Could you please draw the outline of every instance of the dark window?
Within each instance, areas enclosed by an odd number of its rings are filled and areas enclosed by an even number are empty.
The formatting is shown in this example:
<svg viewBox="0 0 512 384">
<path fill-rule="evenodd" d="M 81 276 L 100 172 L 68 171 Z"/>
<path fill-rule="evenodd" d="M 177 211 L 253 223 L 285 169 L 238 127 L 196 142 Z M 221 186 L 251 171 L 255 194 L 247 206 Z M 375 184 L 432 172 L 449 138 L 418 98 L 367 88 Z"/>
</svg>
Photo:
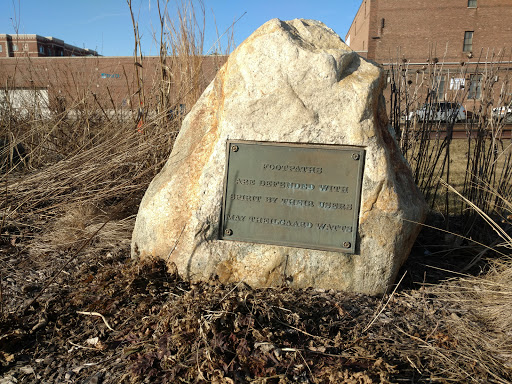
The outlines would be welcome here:
<svg viewBox="0 0 512 384">
<path fill-rule="evenodd" d="M 465 52 L 469 52 L 473 50 L 473 31 L 466 31 L 464 37 L 463 51 Z"/>
<path fill-rule="evenodd" d="M 169 110 L 168 115 L 169 119 L 173 120 L 181 116 L 184 116 L 186 113 L 186 104 L 179 104 L 179 106 L 176 105 Z"/>
<path fill-rule="evenodd" d="M 468 7 L 472 8 L 476 8 L 477 6 L 477 0 L 468 0 Z"/>
<path fill-rule="evenodd" d="M 436 78 L 436 82 L 435 86 L 437 87 L 437 96 L 439 100 L 443 100 L 444 99 L 445 87 L 445 76 L 437 76 Z"/>
<path fill-rule="evenodd" d="M 470 76 L 470 84 L 469 88 L 468 99 L 479 99 L 481 98 L 482 88 L 482 77 L 484 77 L 480 74 L 475 74 Z"/>
</svg>

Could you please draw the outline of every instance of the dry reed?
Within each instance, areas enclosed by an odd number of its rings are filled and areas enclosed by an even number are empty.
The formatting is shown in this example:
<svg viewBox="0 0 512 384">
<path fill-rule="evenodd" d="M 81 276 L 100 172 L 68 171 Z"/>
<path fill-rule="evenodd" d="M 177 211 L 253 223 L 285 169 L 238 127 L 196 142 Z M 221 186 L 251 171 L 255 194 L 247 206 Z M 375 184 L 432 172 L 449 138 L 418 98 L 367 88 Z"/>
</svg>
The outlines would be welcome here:
<svg viewBox="0 0 512 384">
<path fill-rule="evenodd" d="M 86 91 L 92 87 L 83 82 L 88 76 L 78 76 L 84 68 L 71 68 L 58 76 L 50 75 L 52 68 L 43 73 L 30 66 L 16 69 L 26 78 L 43 78 L 47 84 L 59 79 L 67 84 L 68 93 L 49 100 L 44 107 L 50 112 L 46 119 L 37 119 L 31 114 L 12 108 L 3 108 L 0 114 L 1 136 L 5 141 L 1 154 L 6 172 L 0 175 L 4 197 L 0 203 L 3 228 L 14 228 L 28 238 L 38 235 L 37 247 L 46 254 L 53 245 L 57 249 L 76 244 L 91 232 L 87 229 L 103 221 L 112 220 L 103 232 L 116 223 L 120 226 L 118 236 L 130 236 L 126 227 L 133 223 L 138 204 L 149 183 L 166 161 L 187 110 L 193 105 L 206 85 L 202 67 L 205 18 L 204 7 L 201 2 L 198 16 L 191 1 L 176 2 L 174 8 L 167 0 L 158 2 L 162 22 L 160 26 L 160 78 L 154 83 L 144 83 L 147 79 L 142 72 L 146 63 L 141 51 L 137 21 L 128 0 L 134 27 L 137 89 L 129 91 L 130 106 L 140 106 L 129 111 L 118 109 L 108 89 L 102 95 Z M 18 143 L 22 143 L 26 152 L 24 156 L 15 156 Z M 13 158 L 22 158 L 23 162 L 14 162 Z M 61 102 L 66 99 L 65 109 Z"/>
<path fill-rule="evenodd" d="M 492 116 L 492 107 L 500 107 L 510 102 L 510 74 L 503 62 L 509 62 L 504 51 L 479 58 L 487 64 L 477 64 L 470 68 L 464 61 L 456 68 L 446 69 L 442 61 L 432 57 L 423 68 L 413 69 L 405 59 L 389 67 L 390 89 L 390 121 L 397 135 L 397 139 L 404 155 L 409 162 L 416 182 L 433 210 L 445 216 L 445 230 L 459 231 L 466 236 L 475 236 L 482 240 L 490 233 L 481 234 L 482 226 L 478 215 L 442 185 L 441 180 L 458 188 L 463 195 L 491 215 L 499 214 L 501 201 L 489 193 L 489 187 L 499 192 L 504 199 L 510 201 L 512 194 L 511 174 L 512 170 L 511 141 L 502 137 L 507 121 Z M 423 106 L 429 111 L 435 112 L 440 102 L 455 103 L 466 107 L 468 119 L 456 124 L 455 115 L 444 121 L 417 118 L 414 111 Z M 447 90 L 450 78 L 466 79 L 465 86 L 455 87 L 451 90 Z M 453 142 L 466 141 L 465 154 L 453 153 L 459 145 Z M 468 138 L 454 140 L 454 128 L 461 129 Z M 473 94 L 477 88 L 480 94 L 479 100 L 475 101 Z M 454 216 L 460 217 L 452 226 L 449 219 Z M 462 220 L 464 224 L 462 229 L 456 227 Z"/>
</svg>

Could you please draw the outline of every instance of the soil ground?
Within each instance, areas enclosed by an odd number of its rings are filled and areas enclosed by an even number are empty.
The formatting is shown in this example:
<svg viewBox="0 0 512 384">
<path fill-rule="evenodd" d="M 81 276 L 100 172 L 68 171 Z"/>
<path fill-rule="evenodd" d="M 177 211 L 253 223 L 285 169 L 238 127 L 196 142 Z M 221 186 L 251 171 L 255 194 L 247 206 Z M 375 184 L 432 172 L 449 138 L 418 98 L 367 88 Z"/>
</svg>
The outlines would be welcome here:
<svg viewBox="0 0 512 384">
<path fill-rule="evenodd" d="M 450 276 L 446 270 L 460 269 L 469 261 L 457 252 L 436 257 L 436 252 L 451 247 L 436 231 L 426 229 L 419 238 L 411 256 L 401 273 L 403 278 L 397 291 L 383 297 L 311 289 L 295 290 L 284 287 L 269 289 L 254 289 L 242 283 L 224 286 L 215 280 L 192 285 L 167 269 L 161 260 L 135 264 L 129 257 L 129 233 L 116 243 L 91 243 L 81 251 L 69 250 L 58 254 L 32 255 L 27 244 L 34 241 L 6 231 L 0 248 L 1 262 L 0 383 L 338 383 L 509 382 L 511 370 L 493 374 L 478 358 L 467 353 L 468 349 L 457 325 L 461 318 L 472 318 L 458 302 L 445 299 L 439 282 Z"/>
</svg>

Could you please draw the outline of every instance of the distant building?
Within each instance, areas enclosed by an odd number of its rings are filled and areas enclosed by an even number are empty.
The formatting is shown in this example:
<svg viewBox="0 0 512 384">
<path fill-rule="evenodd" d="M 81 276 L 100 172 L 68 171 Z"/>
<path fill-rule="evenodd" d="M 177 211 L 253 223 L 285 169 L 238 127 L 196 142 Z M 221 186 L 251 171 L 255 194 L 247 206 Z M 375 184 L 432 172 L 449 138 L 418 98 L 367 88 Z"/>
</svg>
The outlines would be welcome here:
<svg viewBox="0 0 512 384">
<path fill-rule="evenodd" d="M 81 48 L 65 43 L 63 40 L 52 37 L 45 37 L 34 34 L 0 34 L 0 57 L 48 57 L 71 56 L 99 56 L 96 51 L 85 48 Z"/>
<path fill-rule="evenodd" d="M 51 112 L 80 108 L 86 103 L 93 108 L 102 108 L 120 112 L 138 111 L 141 94 L 148 105 L 157 105 L 162 87 L 162 75 L 163 69 L 160 57 L 144 57 L 142 64 L 136 65 L 133 57 L 82 56 L 78 57 L 20 57 L 16 59 L 0 56 L 0 116 L 3 108 L 26 110 L 28 106 L 38 109 L 43 117 Z M 177 104 L 178 108 L 174 113 L 184 113 L 192 107 L 191 100 L 200 95 L 192 96 L 192 89 L 202 91 L 207 87 L 226 60 L 226 56 L 198 56 L 185 58 L 181 61 L 175 58 L 174 65 L 169 57 L 165 66 L 170 72 L 166 74 L 165 83 L 172 91 L 169 102 L 173 105 Z M 184 84 L 180 82 L 180 76 L 188 80 Z"/>
<path fill-rule="evenodd" d="M 380 63 L 386 63 L 406 59 L 411 62 L 424 62 L 435 57 L 446 62 L 459 62 L 469 58 L 485 60 L 492 51 L 496 54 L 504 48 L 510 49 L 512 42 L 512 0 L 456 0 L 434 1 L 412 0 L 363 0 L 346 36 L 346 43 L 362 56 Z"/>
<path fill-rule="evenodd" d="M 449 99 L 456 92 L 466 92 L 467 100 L 475 101 L 479 106 L 484 96 L 482 91 L 485 82 L 495 89 L 492 98 L 484 102 L 490 105 L 499 101 L 508 103 L 512 97 L 510 83 L 512 36 L 512 0 L 455 0 L 435 1 L 413 0 L 362 0 L 360 7 L 345 38 L 346 43 L 361 56 L 383 65 L 389 74 L 392 67 L 398 63 L 408 76 L 405 83 L 416 84 L 423 79 L 429 65 L 437 63 L 435 72 L 436 90 L 439 99 Z"/>
</svg>

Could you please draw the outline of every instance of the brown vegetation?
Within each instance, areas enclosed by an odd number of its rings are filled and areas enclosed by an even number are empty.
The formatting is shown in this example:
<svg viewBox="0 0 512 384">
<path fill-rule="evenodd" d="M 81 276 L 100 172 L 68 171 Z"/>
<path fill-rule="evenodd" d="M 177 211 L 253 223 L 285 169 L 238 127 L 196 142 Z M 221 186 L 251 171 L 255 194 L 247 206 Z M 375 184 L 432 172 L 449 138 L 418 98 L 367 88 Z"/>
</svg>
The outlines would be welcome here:
<svg viewBox="0 0 512 384">
<path fill-rule="evenodd" d="M 157 261 L 134 265 L 129 257 L 130 236 L 137 208 L 146 187 L 168 157 L 183 116 L 167 117 L 168 106 L 186 97 L 188 106 L 198 97 L 195 54 L 202 51 L 201 26 L 182 7 L 175 25 L 171 23 L 171 33 L 158 36 L 162 50 L 159 105 L 151 105 L 140 95 L 145 110 L 160 110 L 155 116 L 145 116 L 142 131 L 136 111 L 129 121 L 95 113 L 79 98 L 72 102 L 87 112 L 72 118 L 55 109 L 46 121 L 8 109 L 1 109 L 2 162 L 0 213 L 0 382 L 67 382 L 110 383 L 147 382 L 286 383 L 471 382 L 507 383 L 512 381 L 512 319 L 510 241 L 511 217 L 510 142 L 499 138 L 504 122 L 491 118 L 488 108 L 474 112 L 479 118 L 465 123 L 468 130 L 476 130 L 476 139 L 453 141 L 450 136 L 431 140 L 429 134 L 442 126 L 425 120 L 420 124 L 401 119 L 415 105 L 408 93 L 412 85 L 399 87 L 403 72 L 400 64 L 392 77 L 395 90 L 391 121 L 418 183 L 433 206 L 431 222 L 441 230 L 427 228 L 419 239 L 398 290 L 382 298 L 328 291 L 280 288 L 255 290 L 243 284 L 224 286 L 216 281 L 191 285 Z M 178 85 L 168 78 L 168 66 L 178 66 L 183 74 Z M 439 268 L 482 273 L 476 276 L 444 273 Z M 445 183 L 452 184 L 467 200 L 454 196 Z M 157 2 L 164 17 L 168 17 L 168 2 Z M 453 122 L 441 123 L 448 132 L 453 128 Z M 435 74 L 437 62 L 428 70 Z"/>
</svg>

